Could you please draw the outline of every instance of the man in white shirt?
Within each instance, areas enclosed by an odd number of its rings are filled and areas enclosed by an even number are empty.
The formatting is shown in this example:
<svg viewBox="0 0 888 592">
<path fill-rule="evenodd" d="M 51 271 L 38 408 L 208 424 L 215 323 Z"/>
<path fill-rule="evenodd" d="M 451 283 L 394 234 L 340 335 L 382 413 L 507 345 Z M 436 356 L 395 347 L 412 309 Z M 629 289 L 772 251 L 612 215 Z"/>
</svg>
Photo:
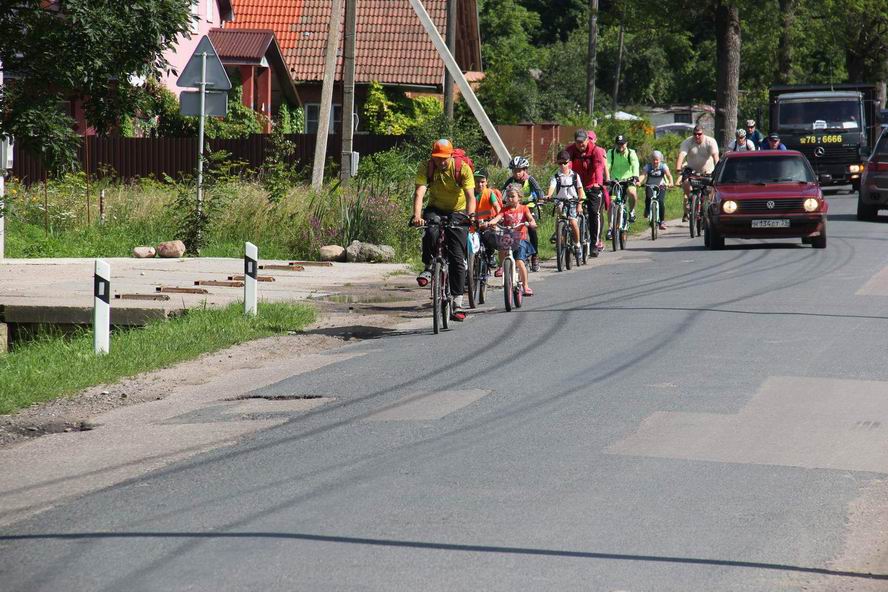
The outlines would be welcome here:
<svg viewBox="0 0 888 592">
<path fill-rule="evenodd" d="M 718 145 L 715 139 L 705 135 L 702 128 L 699 124 L 694 127 L 693 135 L 682 142 L 676 165 L 676 171 L 681 172 L 686 164 L 694 172 L 698 174 L 711 174 L 719 160 L 719 152 Z M 689 179 L 683 178 L 682 186 L 684 194 L 684 211 L 683 222 L 688 220 L 688 199 L 690 191 Z"/>
</svg>

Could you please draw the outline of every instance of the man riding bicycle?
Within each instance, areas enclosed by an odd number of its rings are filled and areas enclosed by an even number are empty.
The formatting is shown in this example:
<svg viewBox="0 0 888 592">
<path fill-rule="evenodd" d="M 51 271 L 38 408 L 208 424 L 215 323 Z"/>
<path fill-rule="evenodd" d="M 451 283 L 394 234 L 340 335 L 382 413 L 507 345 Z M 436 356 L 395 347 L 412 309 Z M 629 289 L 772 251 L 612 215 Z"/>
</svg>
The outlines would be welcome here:
<svg viewBox="0 0 888 592">
<path fill-rule="evenodd" d="M 415 181 L 414 208 L 412 223 L 417 226 L 423 225 L 425 221 L 438 221 L 442 218 L 448 218 L 453 222 L 462 223 L 474 216 L 476 207 L 473 172 L 466 159 L 454 159 L 452 143 L 446 139 L 440 139 L 434 143 L 430 160 L 420 164 Z M 462 322 L 466 316 L 463 306 L 467 264 L 467 247 L 468 231 L 467 226 L 445 228 L 445 251 L 449 264 L 450 293 L 455 296 L 450 319 Z M 428 286 L 432 276 L 430 268 L 437 239 L 438 228 L 427 228 L 422 239 L 422 259 L 426 269 L 416 278 L 420 287 Z M 429 195 L 428 205 L 423 211 L 423 202 L 427 191 Z"/>
<path fill-rule="evenodd" d="M 627 181 L 635 177 L 636 182 L 627 186 L 629 216 L 629 223 L 635 222 L 635 209 L 637 198 L 637 192 L 636 187 L 640 165 L 636 151 L 628 147 L 628 141 L 624 135 L 616 135 L 614 147 L 606 152 L 606 161 L 611 179 L 619 181 Z"/>
<path fill-rule="evenodd" d="M 504 195 L 507 188 L 512 184 L 517 184 L 522 187 L 524 199 L 530 198 L 534 201 L 543 197 L 542 189 L 536 179 L 530 175 L 528 171 L 530 164 L 527 158 L 519 155 L 512 158 L 508 166 L 512 172 L 512 176 L 504 183 L 502 191 Z M 538 253 L 538 234 L 535 226 L 530 228 L 529 233 L 529 242 L 533 247 L 534 253 L 531 257 L 531 271 L 535 272 L 539 271 Z"/>
<path fill-rule="evenodd" d="M 578 200 L 578 203 L 567 203 L 561 205 L 567 209 L 567 215 L 573 232 L 575 248 L 578 260 L 581 256 L 582 250 L 580 231 L 578 220 L 578 214 L 585 198 L 585 193 L 579 175 L 570 168 L 570 153 L 565 150 L 560 152 L 557 158 L 559 165 L 559 170 L 555 173 L 550 181 L 545 199 L 550 199 L 554 194 L 557 199 Z"/>
<path fill-rule="evenodd" d="M 711 174 L 719 160 L 719 148 L 715 139 L 704 135 L 703 129 L 699 124 L 694 127 L 693 135 L 683 141 L 680 147 L 675 171 L 683 171 L 685 163 L 691 168 L 694 173 L 707 175 Z M 689 178 L 684 178 L 682 184 L 684 195 L 684 214 L 682 219 L 683 223 L 688 220 L 689 196 L 691 188 Z"/>
<path fill-rule="evenodd" d="M 592 257 L 597 257 L 599 251 L 603 250 L 604 246 L 600 238 L 602 201 L 605 205 L 605 210 L 609 205 L 609 197 L 604 185 L 609 177 L 605 153 L 603 149 L 595 144 L 597 138 L 594 131 L 577 130 L 575 134 L 575 143 L 566 148 L 570 155 L 572 169 L 580 176 L 586 196 L 587 216 L 591 236 L 596 245 L 591 251 Z"/>
</svg>

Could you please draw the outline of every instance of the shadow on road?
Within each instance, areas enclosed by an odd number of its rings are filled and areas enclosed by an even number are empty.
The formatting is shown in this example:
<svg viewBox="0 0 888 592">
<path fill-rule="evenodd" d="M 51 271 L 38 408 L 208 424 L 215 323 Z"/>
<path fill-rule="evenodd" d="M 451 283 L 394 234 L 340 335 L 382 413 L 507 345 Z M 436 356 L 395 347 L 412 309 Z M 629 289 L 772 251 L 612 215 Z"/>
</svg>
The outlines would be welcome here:
<svg viewBox="0 0 888 592">
<path fill-rule="evenodd" d="M 463 552 L 534 556 L 563 557 L 572 558 L 713 566 L 722 566 L 753 569 L 805 573 L 874 580 L 888 580 L 888 574 L 869 573 L 773 563 L 671 556 L 620 554 L 599 552 L 500 546 L 476 545 L 321 535 L 301 533 L 269 532 L 124 532 L 117 533 L 98 532 L 53 533 L 0 536 L 0 541 L 89 540 L 157 539 L 276 539 L 383 547 Z"/>
</svg>

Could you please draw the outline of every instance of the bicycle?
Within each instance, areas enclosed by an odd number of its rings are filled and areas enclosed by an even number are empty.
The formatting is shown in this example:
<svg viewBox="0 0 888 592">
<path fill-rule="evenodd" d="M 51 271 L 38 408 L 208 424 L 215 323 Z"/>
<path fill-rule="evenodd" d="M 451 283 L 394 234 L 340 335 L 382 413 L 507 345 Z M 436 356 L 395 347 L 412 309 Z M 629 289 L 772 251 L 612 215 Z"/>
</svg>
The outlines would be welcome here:
<svg viewBox="0 0 888 592">
<path fill-rule="evenodd" d="M 553 215 L 556 219 L 555 241 L 556 247 L 556 265 L 559 272 L 565 269 L 570 270 L 572 265 L 572 258 L 576 259 L 577 267 L 586 261 L 582 247 L 578 254 L 569 216 L 570 206 L 578 206 L 580 198 L 561 198 L 555 197 L 552 201 L 554 202 Z M 582 239 L 587 232 L 585 228 L 585 215 L 581 221 L 578 213 L 578 222 L 580 226 L 581 246 L 583 243 Z M 584 249 L 588 250 L 588 245 L 584 245 Z"/>
<path fill-rule="evenodd" d="M 516 231 L 523 226 L 528 226 L 526 221 L 513 226 L 499 227 L 499 245 L 501 250 L 506 252 L 506 256 L 502 259 L 504 304 L 505 310 L 509 312 L 514 308 L 519 308 L 523 305 L 524 289 L 517 272 L 513 248 L 520 240 L 520 233 Z"/>
<path fill-rule="evenodd" d="M 448 215 L 435 219 L 427 220 L 424 225 L 416 226 L 424 231 L 428 227 L 437 227 L 437 235 L 435 243 L 435 249 L 431 269 L 432 276 L 430 284 L 431 288 L 431 297 L 433 304 L 433 333 L 438 335 L 441 329 L 447 330 L 449 325 L 449 314 L 453 296 L 450 292 L 449 281 L 449 267 L 447 259 L 444 254 L 445 232 L 447 228 L 467 227 L 470 223 L 469 219 L 454 222 Z"/>
<path fill-rule="evenodd" d="M 467 274 L 468 281 L 469 301 L 470 308 L 476 308 L 476 306 L 486 302 L 488 280 L 491 273 L 490 268 L 489 259 L 490 255 L 481 239 L 479 231 L 477 244 L 473 244 L 474 251 L 469 255 Z"/>
<path fill-rule="evenodd" d="M 596 197 L 599 204 L 599 208 L 603 207 L 604 193 L 604 189 L 600 186 L 594 186 L 585 190 L 586 196 L 584 203 L 584 214 L 586 230 L 582 235 L 584 243 L 588 242 L 590 247 L 584 247 L 583 260 L 586 260 L 587 254 L 591 254 L 592 257 L 597 257 L 599 252 L 597 245 L 601 231 L 601 216 L 600 211 L 594 212 L 590 212 L 590 205 Z M 598 224 L 596 225 L 598 232 L 596 236 L 591 236 L 591 231 L 593 216 L 597 218 Z M 592 244 L 592 239 L 595 239 L 595 244 Z"/>
<path fill-rule="evenodd" d="M 629 214 L 627 205 L 624 196 L 628 189 L 628 185 L 634 185 L 638 179 L 636 176 L 629 179 L 623 180 L 613 180 L 610 182 L 611 186 L 611 230 L 612 250 L 617 251 L 618 244 L 621 250 L 625 249 L 626 242 L 628 238 L 629 222 Z"/>
<path fill-rule="evenodd" d="M 651 237 L 652 241 L 656 240 L 658 235 L 660 215 L 660 199 L 656 194 L 661 193 L 665 194 L 666 185 L 645 185 L 646 195 L 646 199 L 649 200 L 649 223 L 651 231 Z"/>
<path fill-rule="evenodd" d="M 682 179 L 688 181 L 691 187 L 688 198 L 688 203 L 689 207 L 688 214 L 690 237 L 702 236 L 703 218 L 706 197 L 704 189 L 709 183 L 710 176 L 698 174 L 688 167 L 685 167 L 682 172 Z"/>
</svg>

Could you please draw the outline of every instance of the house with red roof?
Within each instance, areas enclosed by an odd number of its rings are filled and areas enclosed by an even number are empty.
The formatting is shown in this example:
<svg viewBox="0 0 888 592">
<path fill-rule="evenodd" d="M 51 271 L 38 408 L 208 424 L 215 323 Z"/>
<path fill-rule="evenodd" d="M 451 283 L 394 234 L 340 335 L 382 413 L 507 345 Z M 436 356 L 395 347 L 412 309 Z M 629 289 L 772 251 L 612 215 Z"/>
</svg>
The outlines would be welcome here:
<svg viewBox="0 0 888 592">
<path fill-rule="evenodd" d="M 356 67 L 356 111 L 359 115 L 368 85 L 374 81 L 399 92 L 442 93 L 445 67 L 408 0 L 359 0 L 357 4 Z M 306 132 L 312 133 L 317 130 L 326 45 L 332 9 L 332 0 L 232 0 L 237 19 L 222 25 L 225 31 L 265 29 L 273 31 L 306 116 Z M 455 57 L 463 72 L 481 72 L 480 37 L 475 0 L 461 0 L 458 4 Z M 331 132 L 341 128 L 342 35 L 336 69 Z M 439 31 L 444 32 L 446 20 L 446 0 L 424 0 L 424 4 Z"/>
</svg>

